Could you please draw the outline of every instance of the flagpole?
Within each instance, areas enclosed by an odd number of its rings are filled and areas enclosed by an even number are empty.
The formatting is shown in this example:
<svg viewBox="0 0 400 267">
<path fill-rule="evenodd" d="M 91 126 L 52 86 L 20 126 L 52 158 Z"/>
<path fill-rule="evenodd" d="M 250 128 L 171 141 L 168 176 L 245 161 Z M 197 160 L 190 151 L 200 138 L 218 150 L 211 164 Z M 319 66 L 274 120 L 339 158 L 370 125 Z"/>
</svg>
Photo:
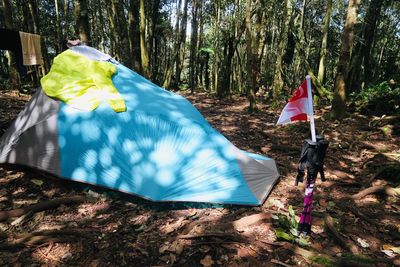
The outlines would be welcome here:
<svg viewBox="0 0 400 267">
<path fill-rule="evenodd" d="M 308 99 L 308 109 L 309 107 L 308 115 L 310 116 L 310 120 L 311 136 L 313 142 L 316 142 L 316 135 L 314 118 L 313 109 L 312 91 L 311 86 L 311 79 L 309 75 L 307 75 L 306 78 L 307 87 Z"/>
</svg>

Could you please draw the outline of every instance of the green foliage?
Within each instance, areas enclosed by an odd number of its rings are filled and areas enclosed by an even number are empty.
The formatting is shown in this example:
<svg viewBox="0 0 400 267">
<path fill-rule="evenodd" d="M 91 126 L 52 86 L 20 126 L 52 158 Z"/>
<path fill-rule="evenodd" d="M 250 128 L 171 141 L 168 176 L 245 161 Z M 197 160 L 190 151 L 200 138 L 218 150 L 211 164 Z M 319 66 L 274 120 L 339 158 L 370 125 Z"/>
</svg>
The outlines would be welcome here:
<svg viewBox="0 0 400 267">
<path fill-rule="evenodd" d="M 214 49 L 210 47 L 204 47 L 200 49 L 200 52 L 212 54 L 214 54 Z"/>
<path fill-rule="evenodd" d="M 289 216 L 279 213 L 273 216 L 274 222 L 275 228 L 276 226 L 275 233 L 277 240 L 283 240 L 291 242 L 295 242 L 301 246 L 309 246 L 310 244 L 309 237 L 304 237 L 300 235 L 297 230 L 298 225 L 293 208 L 289 205 Z"/>
<path fill-rule="evenodd" d="M 393 89 L 389 86 L 387 82 L 383 82 L 379 84 L 365 89 L 364 89 L 358 94 L 352 94 L 351 96 L 355 105 L 356 110 L 362 113 L 367 114 L 382 115 L 384 114 L 389 115 L 396 114 L 400 114 L 400 88 Z"/>
<path fill-rule="evenodd" d="M 11 88 L 11 84 L 8 79 L 3 79 L 5 78 L 0 77 L 0 90 L 9 90 Z"/>
</svg>

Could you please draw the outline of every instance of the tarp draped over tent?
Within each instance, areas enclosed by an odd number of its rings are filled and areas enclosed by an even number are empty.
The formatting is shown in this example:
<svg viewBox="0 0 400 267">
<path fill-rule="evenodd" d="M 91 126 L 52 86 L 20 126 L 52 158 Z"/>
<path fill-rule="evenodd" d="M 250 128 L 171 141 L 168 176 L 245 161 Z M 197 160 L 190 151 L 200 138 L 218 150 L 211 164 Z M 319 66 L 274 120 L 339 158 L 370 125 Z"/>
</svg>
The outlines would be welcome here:
<svg viewBox="0 0 400 267">
<path fill-rule="evenodd" d="M 37 168 L 67 179 L 98 185 L 141 196 L 156 201 L 186 201 L 257 205 L 261 204 L 268 195 L 279 175 L 274 160 L 266 157 L 245 152 L 238 149 L 221 134 L 213 128 L 190 102 L 181 96 L 163 89 L 122 65 L 112 61 L 118 71 L 112 78 L 112 82 L 125 101 L 126 112 L 115 113 L 105 101 L 92 111 L 78 110 L 69 105 L 48 97 L 41 91 L 37 92 L 0 140 L 0 163 L 15 163 Z"/>
</svg>

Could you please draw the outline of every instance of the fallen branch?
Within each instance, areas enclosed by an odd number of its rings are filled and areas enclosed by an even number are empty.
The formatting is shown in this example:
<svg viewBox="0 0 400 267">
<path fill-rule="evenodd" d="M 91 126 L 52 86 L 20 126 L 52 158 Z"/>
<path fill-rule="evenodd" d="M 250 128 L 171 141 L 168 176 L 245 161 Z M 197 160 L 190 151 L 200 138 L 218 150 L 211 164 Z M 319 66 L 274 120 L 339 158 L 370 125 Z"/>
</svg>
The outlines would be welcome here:
<svg viewBox="0 0 400 267">
<path fill-rule="evenodd" d="M 384 192 L 388 195 L 391 196 L 400 195 L 400 189 L 396 188 L 394 188 L 384 185 L 376 185 L 378 186 L 373 186 L 363 190 L 356 194 L 351 197 L 352 199 L 357 200 L 362 198 L 370 194 L 382 192 Z"/>
<path fill-rule="evenodd" d="M 349 242 L 344 239 L 336 229 L 334 225 L 333 219 L 331 216 L 327 215 L 324 220 L 326 230 L 329 232 L 334 239 L 334 241 L 346 249 L 354 254 L 358 254 L 359 253 L 358 249 L 355 245 L 351 244 L 349 244 Z"/>
<path fill-rule="evenodd" d="M 11 218 L 15 217 L 19 217 L 30 212 L 34 212 L 33 213 L 42 211 L 55 208 L 63 204 L 72 204 L 85 202 L 86 198 L 87 197 L 81 196 L 71 196 L 73 197 L 68 197 L 51 200 L 39 203 L 29 206 L 7 211 L 0 211 L 0 221 L 5 221 L 10 219 Z"/>
</svg>

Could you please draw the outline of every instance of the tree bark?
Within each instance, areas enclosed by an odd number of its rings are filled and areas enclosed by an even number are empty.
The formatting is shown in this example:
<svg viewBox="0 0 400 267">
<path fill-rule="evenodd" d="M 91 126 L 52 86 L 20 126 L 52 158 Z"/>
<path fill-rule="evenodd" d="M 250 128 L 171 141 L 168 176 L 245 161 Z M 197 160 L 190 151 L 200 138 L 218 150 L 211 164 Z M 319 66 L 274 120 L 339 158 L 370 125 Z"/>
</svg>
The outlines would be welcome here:
<svg viewBox="0 0 400 267">
<path fill-rule="evenodd" d="M 110 7 L 110 11 L 109 20 L 111 28 L 110 38 L 112 43 L 112 53 L 116 58 L 117 60 L 121 60 L 120 42 L 119 38 L 120 36 L 119 32 L 118 9 L 118 4 L 116 0 L 111 0 Z"/>
<path fill-rule="evenodd" d="M 20 79 L 19 74 L 16 67 L 16 61 L 14 53 L 10 51 L 8 51 L 8 55 L 9 75 L 13 91 L 14 90 L 19 90 L 20 88 Z M 10 0 L 4 0 L 4 5 L 2 9 L 3 13 L 4 23 L 6 29 L 13 29 L 13 18 L 11 5 Z"/>
<path fill-rule="evenodd" d="M 36 0 L 29 0 L 28 4 L 29 8 L 29 10 L 32 20 L 33 33 L 37 34 L 41 34 L 39 32 L 39 23 L 38 10 Z"/>
<path fill-rule="evenodd" d="M 378 19 L 379 19 L 381 11 L 383 0 L 372 0 L 369 5 L 365 20 L 364 32 L 363 37 L 363 45 L 361 49 L 361 55 L 363 60 L 364 72 L 364 82 L 365 86 L 368 86 L 370 82 L 373 78 L 373 74 L 371 70 L 371 48 L 374 41 L 375 33 Z"/>
<path fill-rule="evenodd" d="M 87 5 L 87 1 L 85 0 L 75 0 L 74 3 L 74 7 L 76 23 L 76 33 L 81 41 L 86 44 L 91 45 L 90 31 L 89 24 L 88 10 Z"/>
<path fill-rule="evenodd" d="M 253 43 L 252 45 L 253 40 L 251 28 L 251 16 L 252 0 L 246 0 L 246 35 L 245 33 L 246 41 L 246 53 L 247 59 L 246 63 L 247 75 L 247 96 L 249 103 L 249 111 L 252 112 L 256 110 L 256 106 L 255 89 L 255 74 L 253 64 L 254 64 Z"/>
<path fill-rule="evenodd" d="M 182 20 L 180 23 L 180 30 L 178 39 L 177 50 L 176 66 L 175 77 L 175 86 L 178 88 L 180 82 L 182 69 L 183 67 L 185 56 L 185 52 L 186 32 L 187 17 L 188 5 L 188 1 L 190 0 L 182 0 L 184 1 L 183 8 Z"/>
<path fill-rule="evenodd" d="M 196 73 L 197 66 L 197 62 L 198 40 L 198 1 L 200 0 L 192 0 L 192 11 L 191 36 L 190 57 L 190 66 L 189 85 L 191 89 L 191 93 L 193 94 L 196 86 L 197 78 L 197 71 Z"/>
<path fill-rule="evenodd" d="M 145 33 L 146 29 L 146 21 L 145 6 L 145 2 L 144 0 L 140 0 L 140 41 L 141 55 L 141 59 L 143 74 L 147 77 L 149 77 L 150 73 L 149 72 L 149 57 L 147 45 L 146 41 L 146 37 Z"/>
<path fill-rule="evenodd" d="M 327 51 L 327 46 L 328 34 L 332 9 L 332 0 L 327 0 L 326 12 L 325 13 L 322 30 L 322 41 L 320 54 L 320 58 L 318 70 L 318 81 L 322 84 L 323 84 L 325 71 L 325 62 Z"/>
<path fill-rule="evenodd" d="M 128 28 L 129 38 L 129 43 L 131 58 L 131 67 L 136 71 L 142 73 L 141 66 L 140 41 L 139 29 L 138 24 L 139 26 L 139 6 L 137 1 L 135 0 L 130 0 L 129 10 L 128 15 L 128 20 L 129 26 L 128 24 L 129 30 Z"/>
<path fill-rule="evenodd" d="M 285 0 L 283 3 L 283 10 L 282 19 L 285 21 L 282 24 L 281 33 L 279 39 L 275 64 L 274 77 L 272 87 L 273 94 L 274 100 L 280 94 L 283 87 L 282 70 L 282 60 L 285 50 L 285 46 L 287 42 L 288 35 L 288 31 L 290 20 L 292 14 L 293 0 Z"/>
<path fill-rule="evenodd" d="M 349 61 L 351 57 L 352 49 L 354 38 L 354 27 L 357 21 L 357 13 L 361 0 L 349 0 L 347 12 L 342 39 L 342 42 L 340 55 L 335 79 L 335 89 L 334 98 L 332 102 L 331 114 L 333 119 L 337 119 L 340 120 L 344 118 L 346 114 L 346 84 L 345 82 L 347 78 L 349 65 Z"/>
<path fill-rule="evenodd" d="M 59 10 L 58 0 L 54 0 L 55 7 L 56 19 L 56 27 L 57 37 L 56 52 L 57 54 L 61 52 L 62 50 L 62 34 L 61 23 L 59 13 L 60 13 Z"/>
</svg>

